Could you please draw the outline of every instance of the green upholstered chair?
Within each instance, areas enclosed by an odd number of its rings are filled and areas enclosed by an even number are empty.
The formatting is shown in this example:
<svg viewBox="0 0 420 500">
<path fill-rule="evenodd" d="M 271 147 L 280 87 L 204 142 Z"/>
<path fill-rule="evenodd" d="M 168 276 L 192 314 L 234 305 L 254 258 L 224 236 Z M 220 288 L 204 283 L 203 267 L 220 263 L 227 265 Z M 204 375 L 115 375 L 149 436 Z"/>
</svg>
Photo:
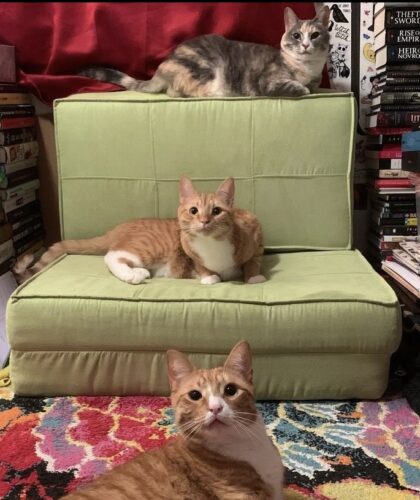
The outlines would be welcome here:
<svg viewBox="0 0 420 500">
<path fill-rule="evenodd" d="M 269 280 L 263 284 L 247 285 L 235 281 L 205 287 L 196 280 L 151 279 L 140 285 L 125 284 L 109 273 L 101 256 L 64 256 L 17 289 L 8 303 L 7 322 L 11 353 L 11 374 L 15 393 L 29 395 L 168 394 L 164 351 L 173 347 L 189 354 L 192 361 L 203 367 L 217 365 L 239 339 L 247 338 L 253 349 L 257 398 L 273 399 L 380 398 L 387 385 L 390 355 L 398 348 L 401 334 L 400 313 L 395 293 L 352 245 L 352 169 L 356 112 L 353 94 L 322 94 L 296 98 L 243 98 L 179 99 L 128 92 L 77 95 L 55 101 L 55 121 L 58 162 L 62 237 L 75 239 L 97 236 L 123 221 L 136 217 L 174 217 L 178 202 L 178 182 L 180 175 L 189 175 L 200 190 L 213 190 L 227 175 L 236 178 L 236 205 L 254 211 L 262 222 L 267 252 L 263 259 L 263 270 Z"/>
</svg>

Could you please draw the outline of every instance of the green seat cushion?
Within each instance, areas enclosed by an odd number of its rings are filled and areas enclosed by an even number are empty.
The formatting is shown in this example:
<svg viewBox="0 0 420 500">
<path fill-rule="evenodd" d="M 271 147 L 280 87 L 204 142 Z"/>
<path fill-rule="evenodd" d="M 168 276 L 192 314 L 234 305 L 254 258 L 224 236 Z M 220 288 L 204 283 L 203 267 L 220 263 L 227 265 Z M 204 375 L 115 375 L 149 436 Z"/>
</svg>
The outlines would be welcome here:
<svg viewBox="0 0 420 500">
<path fill-rule="evenodd" d="M 131 285 L 120 281 L 109 273 L 101 256 L 65 256 L 17 289 L 8 305 L 7 313 L 8 333 L 12 351 L 12 376 L 19 392 L 32 393 L 42 387 L 52 393 L 137 393 L 141 390 L 150 393 L 168 393 L 163 351 L 171 347 L 193 355 L 199 364 L 217 362 L 241 338 L 249 339 L 256 361 L 256 383 L 259 397 L 291 398 L 380 396 L 386 385 L 389 356 L 397 348 L 400 338 L 399 308 L 394 292 L 372 269 L 358 251 L 316 251 L 264 255 L 263 270 L 269 280 L 264 284 L 247 285 L 237 281 L 210 286 L 201 285 L 198 280 L 151 279 L 140 285 Z M 35 382 L 30 372 L 23 367 L 39 361 L 41 353 L 42 357 Z M 344 382 L 338 385 L 334 366 L 339 367 Z M 286 366 L 290 373 L 282 373 Z"/>
<path fill-rule="evenodd" d="M 323 94 L 306 96 L 302 98 L 244 98 L 176 99 L 165 96 L 126 91 L 122 92 L 76 95 L 55 101 L 55 114 L 61 208 L 62 238 L 75 239 L 97 236 L 121 222 L 136 217 L 174 217 L 178 203 L 178 183 L 181 175 L 187 175 L 194 179 L 198 190 L 213 191 L 228 175 L 236 179 L 236 205 L 257 213 L 263 226 L 266 249 L 350 249 L 352 233 L 352 168 L 355 120 L 355 101 L 352 94 Z"/>
</svg>

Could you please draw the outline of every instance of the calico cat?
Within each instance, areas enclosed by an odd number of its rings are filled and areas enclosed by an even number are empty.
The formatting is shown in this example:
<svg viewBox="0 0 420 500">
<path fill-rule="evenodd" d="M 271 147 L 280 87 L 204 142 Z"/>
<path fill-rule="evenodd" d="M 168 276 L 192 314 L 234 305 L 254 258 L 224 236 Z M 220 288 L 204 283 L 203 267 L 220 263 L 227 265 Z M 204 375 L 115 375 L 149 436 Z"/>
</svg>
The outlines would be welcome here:
<svg viewBox="0 0 420 500">
<path fill-rule="evenodd" d="M 283 466 L 279 452 L 267 435 L 264 423 L 255 406 L 252 372 L 252 362 L 249 344 L 242 340 L 231 351 L 223 366 L 206 370 L 196 370 L 184 354 L 174 350 L 167 351 L 167 365 L 171 391 L 171 401 L 175 411 L 175 419 L 179 434 L 174 440 L 161 448 L 143 453 L 133 460 L 119 466 L 100 477 L 88 486 L 66 496 L 68 500 L 128 499 L 149 500 L 215 500 L 219 499 L 228 500 L 264 499 L 281 500 L 283 496 Z"/>
<path fill-rule="evenodd" d="M 178 217 L 173 219 L 138 219 L 120 224 L 102 236 L 84 240 L 66 240 L 53 244 L 34 265 L 32 255 L 26 255 L 17 261 L 13 269 L 18 281 L 22 282 L 65 253 L 70 254 L 104 255 L 106 264 L 111 272 L 122 281 L 133 284 L 141 283 L 152 275 L 165 277 L 184 278 L 199 277 L 202 284 L 213 284 L 221 281 L 243 278 L 246 283 L 260 283 L 265 281 L 265 277 L 260 274 L 260 260 L 264 250 L 262 230 L 256 216 L 248 211 L 233 207 L 234 195 L 234 180 L 230 177 L 222 183 L 215 193 L 198 193 L 189 178 L 183 176 L 180 181 L 180 204 L 178 210 Z"/>
<path fill-rule="evenodd" d="M 147 81 L 137 80 L 121 72 L 107 68 L 88 68 L 79 75 L 117 84 L 127 89 L 150 93 L 165 93 L 172 97 L 255 96 L 300 96 L 315 92 L 321 81 L 322 71 L 327 59 L 330 35 L 328 30 L 329 8 L 325 5 L 312 20 L 300 20 L 289 7 L 285 7 L 285 32 L 281 40 L 281 50 L 266 45 L 229 40 L 219 35 L 203 35 L 180 44 L 168 58 L 161 63 L 152 79 Z"/>
</svg>

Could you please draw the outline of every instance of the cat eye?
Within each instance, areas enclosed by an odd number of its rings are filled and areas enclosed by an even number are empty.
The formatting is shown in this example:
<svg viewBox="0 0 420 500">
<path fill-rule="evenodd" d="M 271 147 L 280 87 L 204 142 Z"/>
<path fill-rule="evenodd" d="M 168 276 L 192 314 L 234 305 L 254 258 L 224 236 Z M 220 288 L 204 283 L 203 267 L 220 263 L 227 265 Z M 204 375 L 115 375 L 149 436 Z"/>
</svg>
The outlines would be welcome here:
<svg viewBox="0 0 420 500">
<path fill-rule="evenodd" d="M 320 33 L 319 32 L 315 32 L 313 33 L 312 33 L 310 38 L 313 40 L 319 37 Z"/>
<path fill-rule="evenodd" d="M 200 400 L 202 398 L 202 394 L 198 391 L 197 390 L 193 390 L 188 393 L 188 394 L 191 400 L 196 401 Z"/>
<path fill-rule="evenodd" d="M 224 394 L 227 396 L 232 396 L 236 394 L 237 393 L 237 389 L 236 385 L 232 384 L 227 384 L 224 389 Z"/>
<path fill-rule="evenodd" d="M 212 214 L 215 215 L 219 215 L 222 211 L 220 207 L 214 207 L 212 211 Z"/>
<path fill-rule="evenodd" d="M 191 207 L 189 210 L 190 213 L 194 215 L 198 213 L 198 208 L 196 207 Z"/>
<path fill-rule="evenodd" d="M 299 33 L 295 32 L 292 36 L 297 40 L 298 40 L 302 37 L 301 36 Z"/>
</svg>

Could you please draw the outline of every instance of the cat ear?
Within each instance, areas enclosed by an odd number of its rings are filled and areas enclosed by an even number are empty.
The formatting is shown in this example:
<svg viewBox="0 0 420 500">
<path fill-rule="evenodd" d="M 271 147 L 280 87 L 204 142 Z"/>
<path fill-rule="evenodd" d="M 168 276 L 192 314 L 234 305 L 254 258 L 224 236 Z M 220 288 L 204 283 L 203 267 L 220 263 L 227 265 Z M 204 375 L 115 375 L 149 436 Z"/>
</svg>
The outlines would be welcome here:
<svg viewBox="0 0 420 500">
<path fill-rule="evenodd" d="M 299 20 L 299 19 L 294 12 L 290 7 L 285 7 L 284 11 L 284 15 L 285 31 L 289 31 Z"/>
<path fill-rule="evenodd" d="M 189 198 L 196 196 L 198 194 L 193 185 L 191 180 L 187 177 L 182 176 L 180 179 L 179 192 L 180 197 L 180 201 L 182 202 Z"/>
<path fill-rule="evenodd" d="M 220 185 L 216 192 L 216 195 L 222 198 L 225 203 L 229 206 L 233 206 L 235 188 L 234 183 L 234 179 L 232 178 L 228 178 Z"/>
<path fill-rule="evenodd" d="M 243 340 L 234 346 L 229 355 L 224 365 L 225 370 L 233 371 L 238 373 L 248 382 L 252 384 L 253 380 L 252 357 L 250 346 L 248 342 Z"/>
<path fill-rule="evenodd" d="M 178 389 L 180 380 L 194 371 L 194 367 L 191 364 L 186 356 L 182 353 L 178 351 L 172 349 L 167 351 L 166 355 L 167 367 L 167 371 L 170 384 L 172 392 L 173 391 Z"/>
<path fill-rule="evenodd" d="M 314 19 L 314 20 L 318 19 L 322 23 L 324 27 L 328 27 L 329 23 L 330 10 L 328 6 L 327 7 L 326 5 L 321 8 L 317 10 L 317 14 Z"/>
</svg>

